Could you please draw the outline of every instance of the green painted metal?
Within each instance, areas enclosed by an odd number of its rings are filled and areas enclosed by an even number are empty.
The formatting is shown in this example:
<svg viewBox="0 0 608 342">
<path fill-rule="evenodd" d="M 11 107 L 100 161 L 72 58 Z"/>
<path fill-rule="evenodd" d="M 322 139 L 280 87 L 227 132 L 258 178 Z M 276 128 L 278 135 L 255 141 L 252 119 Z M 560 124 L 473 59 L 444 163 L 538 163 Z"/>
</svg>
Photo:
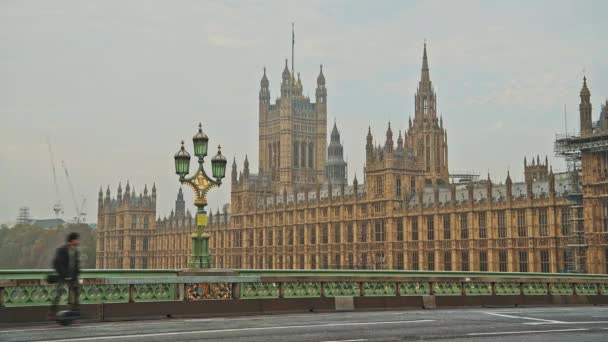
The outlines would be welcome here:
<svg viewBox="0 0 608 342">
<path fill-rule="evenodd" d="M 81 286 L 81 303 L 113 303 L 129 301 L 129 287 L 133 286 L 133 300 L 137 302 L 146 301 L 168 301 L 177 299 L 177 285 L 186 283 L 186 290 L 207 284 L 208 290 L 196 300 L 231 298 L 232 284 L 240 283 L 240 295 L 242 299 L 265 298 L 278 298 L 281 294 L 287 298 L 311 298 L 323 295 L 327 297 L 346 296 L 394 296 L 398 293 L 402 296 L 417 296 L 433 294 L 439 296 L 469 296 L 492 295 L 493 287 L 495 295 L 524 295 L 528 296 L 549 295 L 608 295 L 608 275 L 516 273 L 384 271 L 346 270 L 240 270 L 239 275 L 223 276 L 178 276 L 179 270 L 83 270 L 82 278 L 95 282 Z M 17 306 L 49 305 L 56 291 L 55 285 L 46 285 L 44 280 L 51 270 L 1 270 L 0 275 L 0 286 L 4 286 L 4 306 Z M 62 289 L 61 304 L 67 301 L 67 291 Z"/>
<path fill-rule="evenodd" d="M 439 296 L 444 296 L 448 295 L 451 296 L 458 295 L 462 295 L 462 287 L 460 282 L 449 281 L 447 282 L 434 282 L 432 287 L 433 289 L 433 294 Z"/>
<path fill-rule="evenodd" d="M 46 305 L 50 305 L 52 298 L 54 298 L 56 291 L 55 287 L 25 286 L 20 287 L 10 287 L 5 289 L 5 306 L 27 306 Z M 67 301 L 67 290 L 63 289 L 60 304 L 65 304 Z"/>
<path fill-rule="evenodd" d="M 349 296 L 360 296 L 360 290 L 359 283 L 355 282 L 326 282 L 324 289 L 324 294 L 326 297 Z"/>
<path fill-rule="evenodd" d="M 550 283 L 549 286 L 549 291 L 551 295 L 573 295 L 574 293 L 574 288 L 572 283 Z"/>
<path fill-rule="evenodd" d="M 396 295 L 396 286 L 395 282 L 387 282 L 383 281 L 381 282 L 363 282 L 362 287 L 363 285 L 364 296 L 392 296 Z"/>
<path fill-rule="evenodd" d="M 290 282 L 288 283 L 283 283 L 283 296 L 287 298 L 304 297 L 320 297 L 321 293 L 321 282 Z"/>
<path fill-rule="evenodd" d="M 244 299 L 270 298 L 279 298 L 279 288 L 278 283 L 272 282 L 254 282 L 252 283 L 246 283 L 241 285 L 241 298 Z"/>
<path fill-rule="evenodd" d="M 430 283 L 425 281 L 420 281 L 416 282 L 402 282 L 398 283 L 400 295 L 403 296 L 411 296 L 430 295 L 431 291 Z"/>
<path fill-rule="evenodd" d="M 469 296 L 473 296 L 492 295 L 492 283 L 490 282 L 467 282 L 465 283 L 464 284 L 464 291 L 465 295 Z"/>
<path fill-rule="evenodd" d="M 522 288 L 524 296 L 525 295 L 547 295 L 548 293 L 548 287 L 546 283 L 534 282 L 532 283 L 528 283 L 522 284 Z"/>
<path fill-rule="evenodd" d="M 497 282 L 499 283 L 495 283 L 495 294 L 498 295 L 519 295 L 521 294 L 520 283 L 512 282 Z"/>
<path fill-rule="evenodd" d="M 115 303 L 128 302 L 129 298 L 129 285 L 84 285 L 81 289 L 81 302 L 94 304 L 95 303 Z"/>
<path fill-rule="evenodd" d="M 598 288 L 600 296 L 601 295 L 608 295 L 608 283 L 600 283 L 599 285 L 598 283 Z"/>
<path fill-rule="evenodd" d="M 598 295 L 598 289 L 597 284 L 593 283 L 576 283 L 575 286 L 575 293 L 578 295 Z"/>
<path fill-rule="evenodd" d="M 176 299 L 176 291 L 175 284 L 143 284 L 141 285 L 134 285 L 135 294 L 134 297 L 134 301 L 167 301 Z"/>
</svg>

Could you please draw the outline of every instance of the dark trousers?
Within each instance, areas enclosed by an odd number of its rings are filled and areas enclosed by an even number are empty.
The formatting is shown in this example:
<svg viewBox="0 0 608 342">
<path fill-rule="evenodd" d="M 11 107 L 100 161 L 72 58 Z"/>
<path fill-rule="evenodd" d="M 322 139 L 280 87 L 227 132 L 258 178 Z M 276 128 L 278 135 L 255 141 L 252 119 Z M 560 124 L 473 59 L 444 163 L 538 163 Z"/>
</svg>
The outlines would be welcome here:
<svg viewBox="0 0 608 342">
<path fill-rule="evenodd" d="M 79 311 L 79 306 L 80 286 L 78 280 L 79 279 L 59 279 L 56 285 L 55 296 L 53 297 L 50 310 L 53 315 L 57 313 L 57 307 L 61 298 L 64 288 L 67 287 L 68 293 L 68 302 L 70 305 L 70 309 L 74 311 Z"/>
</svg>

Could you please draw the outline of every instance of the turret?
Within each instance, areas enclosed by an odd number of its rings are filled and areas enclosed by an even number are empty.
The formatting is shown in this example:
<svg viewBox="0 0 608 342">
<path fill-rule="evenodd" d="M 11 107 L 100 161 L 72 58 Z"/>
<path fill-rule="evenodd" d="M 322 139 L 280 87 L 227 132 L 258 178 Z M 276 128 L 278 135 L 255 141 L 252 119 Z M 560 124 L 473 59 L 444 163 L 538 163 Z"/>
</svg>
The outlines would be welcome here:
<svg viewBox="0 0 608 342">
<path fill-rule="evenodd" d="M 550 197 L 555 197 L 556 193 L 555 188 L 555 176 L 552 170 L 552 166 L 550 169 L 549 176 L 549 193 Z"/>
<path fill-rule="evenodd" d="M 397 142 L 397 149 L 401 151 L 402 150 L 404 149 L 403 140 L 401 132 L 401 130 L 399 130 L 399 134 Z"/>
<path fill-rule="evenodd" d="M 238 180 L 237 177 L 238 176 L 237 171 L 236 159 L 234 157 L 233 161 L 231 175 L 231 180 L 232 184 L 236 184 Z"/>
<path fill-rule="evenodd" d="M 326 109 L 327 91 L 325 85 L 325 78 L 323 72 L 323 67 L 324 66 L 320 65 L 320 72 L 317 78 L 316 99 L 317 105 L 322 104 Z"/>
<path fill-rule="evenodd" d="M 507 200 L 513 199 L 512 198 L 512 181 L 510 176 L 510 172 L 508 170 L 507 177 L 505 182 L 506 188 L 506 194 Z"/>
<path fill-rule="evenodd" d="M 109 205 L 111 200 L 110 194 L 111 195 L 109 187 L 109 184 L 107 187 L 106 194 L 104 202 L 105 205 Z"/>
<path fill-rule="evenodd" d="M 98 208 L 101 208 L 103 205 L 103 191 L 101 185 L 99 190 L 98 197 Z"/>
<path fill-rule="evenodd" d="M 490 176 L 489 172 L 488 174 L 487 183 L 486 185 L 487 189 L 487 196 L 489 201 L 491 202 L 493 199 L 493 185 Z"/>
<path fill-rule="evenodd" d="M 392 156 L 394 145 L 392 137 L 393 137 L 392 131 L 390 126 L 390 122 L 389 121 L 388 128 L 386 134 L 385 150 L 388 158 L 392 157 Z"/>
<path fill-rule="evenodd" d="M 587 135 L 592 133 L 592 120 L 591 116 L 592 106 L 590 100 L 590 92 L 587 86 L 586 77 L 583 78 L 583 85 L 580 94 L 581 101 L 579 106 L 580 122 L 580 135 Z"/>
<path fill-rule="evenodd" d="M 130 194 L 131 196 L 130 189 L 130 185 L 128 180 L 125 189 L 125 193 L 123 199 L 124 202 L 128 202 L 129 200 Z"/>
<path fill-rule="evenodd" d="M 373 147 L 373 138 L 371 132 L 371 127 L 368 126 L 368 132 L 366 140 L 367 140 L 366 147 L 366 158 L 368 162 L 372 159 Z"/>
<path fill-rule="evenodd" d="M 282 98 L 286 98 L 290 96 L 292 87 L 291 82 L 292 77 L 288 67 L 288 61 L 289 60 L 285 59 L 285 67 L 282 74 L 281 92 L 281 96 Z"/>
<path fill-rule="evenodd" d="M 157 196 L 155 183 L 153 183 L 153 187 L 152 187 L 151 191 L 152 203 L 154 207 L 156 203 L 156 198 Z"/>
<path fill-rule="evenodd" d="M 260 82 L 259 103 L 259 107 L 260 115 L 267 113 L 270 102 L 269 82 L 266 75 L 266 67 L 264 67 L 263 70 L 263 76 Z M 265 117 L 262 118 L 265 119 Z"/>
<path fill-rule="evenodd" d="M 180 186 L 175 204 L 175 213 L 178 218 L 182 218 L 185 217 L 185 203 L 183 195 L 182 189 Z"/>
<path fill-rule="evenodd" d="M 122 200 L 122 189 L 120 181 L 119 184 L 117 191 L 117 201 L 119 205 L 121 204 Z"/>
<path fill-rule="evenodd" d="M 246 179 L 249 178 L 249 163 L 247 155 L 246 155 L 244 163 L 243 175 Z"/>
</svg>

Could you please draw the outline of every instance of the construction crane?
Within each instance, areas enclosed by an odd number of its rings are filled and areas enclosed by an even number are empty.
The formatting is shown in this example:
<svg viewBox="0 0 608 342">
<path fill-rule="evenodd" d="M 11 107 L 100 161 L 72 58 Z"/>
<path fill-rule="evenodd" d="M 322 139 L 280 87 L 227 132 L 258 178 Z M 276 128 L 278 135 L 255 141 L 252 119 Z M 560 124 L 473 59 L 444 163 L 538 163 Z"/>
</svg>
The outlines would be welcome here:
<svg viewBox="0 0 608 342">
<path fill-rule="evenodd" d="M 85 223 L 86 223 L 86 213 L 85 209 L 86 205 L 86 198 L 83 197 L 80 208 L 79 217 L 80 215 L 80 222 Z"/>
<path fill-rule="evenodd" d="M 72 199 L 74 203 L 75 211 L 74 223 L 79 223 L 83 222 L 84 224 L 83 218 L 86 218 L 86 213 L 83 212 L 83 209 L 86 202 L 86 198 L 84 201 L 83 199 L 82 208 L 79 207 L 76 197 L 73 185 L 71 181 L 65 161 L 62 161 L 62 165 L 64 169 L 67 181 L 70 188 Z"/>
<path fill-rule="evenodd" d="M 50 140 L 47 136 L 47 143 L 49 148 L 50 158 L 53 176 L 54 185 L 55 189 L 56 197 L 56 202 L 53 206 L 53 211 L 55 212 L 55 216 L 58 217 L 62 216 L 64 212 L 62 203 L 61 202 L 61 196 L 57 180 L 56 171 L 53 152 L 52 149 L 51 142 L 50 144 Z"/>
</svg>

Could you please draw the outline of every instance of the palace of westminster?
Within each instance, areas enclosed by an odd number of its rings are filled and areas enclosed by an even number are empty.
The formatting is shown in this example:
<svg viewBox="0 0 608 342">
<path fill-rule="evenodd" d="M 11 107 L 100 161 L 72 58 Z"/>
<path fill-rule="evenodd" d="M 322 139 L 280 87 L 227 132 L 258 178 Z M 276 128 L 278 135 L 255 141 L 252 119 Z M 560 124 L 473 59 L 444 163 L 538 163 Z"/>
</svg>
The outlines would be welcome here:
<svg viewBox="0 0 608 342">
<path fill-rule="evenodd" d="M 336 123 L 327 142 L 327 89 L 322 67 L 319 72 L 314 102 L 304 95 L 300 76 L 285 62 L 279 96 L 273 104 L 265 69 L 260 83 L 259 100 L 259 171 L 252 174 L 246 157 L 241 171 L 234 160 L 231 172 L 231 203 L 209 217 L 210 251 L 214 268 L 293 269 L 363 269 L 516 272 L 573 272 L 608 273 L 608 100 L 597 122 L 592 120 L 590 94 L 585 78 L 580 93 L 580 133 L 556 139 L 556 152 L 567 159 L 569 167 L 568 172 L 554 173 L 546 158 L 524 159 L 524 183 L 513 183 L 510 174 L 503 180 L 464 178 L 456 182 L 449 172 L 447 134 L 442 118 L 437 116 L 436 96 L 430 77 L 425 43 L 420 80 L 415 96 L 414 117 L 409 119 L 408 129 L 395 135 L 389 124 L 382 144 L 375 143 L 370 129 L 367 134 L 365 170 L 360 183 L 356 176 L 350 185 L 347 181 L 347 168 Z M 137 196 L 127 183 L 124 192 L 120 184 L 116 197 L 112 198 L 109 187 L 104 194 L 100 189 L 98 204 L 97 268 L 186 268 L 191 251 L 191 236 L 196 220 L 186 208 L 181 188 L 171 216 L 157 219 L 155 187 Z"/>
</svg>

